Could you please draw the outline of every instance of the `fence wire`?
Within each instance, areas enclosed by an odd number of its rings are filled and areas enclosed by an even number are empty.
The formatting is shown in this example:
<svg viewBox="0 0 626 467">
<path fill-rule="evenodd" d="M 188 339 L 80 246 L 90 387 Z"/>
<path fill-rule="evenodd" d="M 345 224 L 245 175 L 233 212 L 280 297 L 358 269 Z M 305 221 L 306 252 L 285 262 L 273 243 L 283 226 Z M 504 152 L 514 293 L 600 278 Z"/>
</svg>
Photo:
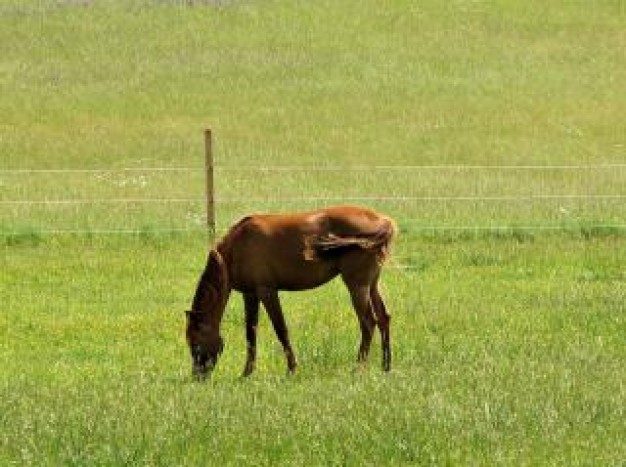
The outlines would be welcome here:
<svg viewBox="0 0 626 467">
<path fill-rule="evenodd" d="M 214 170 L 220 172 L 259 172 L 263 173 L 300 171 L 313 172 L 378 171 L 417 171 L 430 170 L 453 171 L 474 171 L 478 170 L 495 171 L 499 170 L 508 171 L 541 171 L 572 170 L 576 171 L 626 169 L 626 163 L 601 163 L 595 164 L 531 165 L 473 165 L 453 164 L 431 165 L 350 165 L 341 166 L 329 165 L 310 166 L 302 165 L 260 166 L 255 165 L 245 166 L 215 166 Z M 132 172 L 183 172 L 204 173 L 205 167 L 183 166 L 185 167 L 131 167 L 109 168 L 51 168 L 47 169 L 27 168 L 0 169 L 0 175 L 49 174 L 68 174 L 72 173 L 81 174 Z"/>
<path fill-rule="evenodd" d="M 219 206 L 243 203 L 275 203 L 288 204 L 332 202 L 457 203 L 474 203 L 564 201 L 617 201 L 626 200 L 626 193 L 573 193 L 510 195 L 510 194 L 437 196 L 426 195 L 416 196 L 395 195 L 391 196 L 360 196 L 356 195 L 332 196 L 289 196 L 277 195 L 269 197 L 217 196 L 214 201 Z M 295 165 L 271 166 L 214 166 L 215 173 L 249 172 L 264 176 L 294 172 L 341 173 L 375 171 L 382 172 L 400 172 L 413 173 L 429 171 L 464 172 L 480 171 L 503 172 L 577 171 L 587 173 L 602 171 L 619 171 L 626 168 L 626 163 L 605 163 L 601 164 L 527 165 L 382 165 L 311 166 Z M 0 199 L 0 206 L 16 209 L 21 207 L 38 206 L 49 208 L 68 206 L 113 205 L 139 205 L 198 204 L 206 202 L 206 197 L 159 197 L 66 198 L 50 199 Z M 110 168 L 32 168 L 0 169 L 0 177 L 17 177 L 38 174 L 52 175 L 56 178 L 71 174 L 83 175 L 88 174 L 141 173 L 193 173 L 204 177 L 205 167 L 132 167 Z M 405 219 L 400 221 L 412 225 L 411 231 L 499 231 L 515 229 L 520 230 L 567 230 L 568 225 L 463 225 L 459 226 L 439 225 L 421 225 L 418 219 Z M 49 235 L 62 234 L 127 235 L 145 233 L 146 229 L 124 228 L 43 228 L 36 233 Z M 206 230 L 204 225 L 196 223 L 170 228 L 152 228 L 149 232 L 190 232 Z M 586 228 L 626 229 L 626 225 L 619 220 L 615 222 L 585 224 Z M 13 235 L 19 233 L 6 228 L 0 228 L 0 235 Z M 0 188 L 8 185 L 0 180 Z"/>
</svg>

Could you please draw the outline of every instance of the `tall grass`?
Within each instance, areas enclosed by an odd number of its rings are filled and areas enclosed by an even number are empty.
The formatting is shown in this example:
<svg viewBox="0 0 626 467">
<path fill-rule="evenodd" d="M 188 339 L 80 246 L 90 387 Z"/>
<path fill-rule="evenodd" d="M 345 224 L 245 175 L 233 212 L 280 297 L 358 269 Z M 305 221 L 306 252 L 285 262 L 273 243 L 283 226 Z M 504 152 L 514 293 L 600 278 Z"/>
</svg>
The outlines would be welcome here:
<svg viewBox="0 0 626 467">
<path fill-rule="evenodd" d="M 368 370 L 358 370 L 354 363 L 359 329 L 346 293 L 338 282 L 313 292 L 282 295 L 300 365 L 297 376 L 285 377 L 285 361 L 266 317 L 262 316 L 258 371 L 251 379 L 239 380 L 246 352 L 240 299 L 233 296 L 222 327 L 227 348 L 212 380 L 205 385 L 192 383 L 183 335 L 183 313 L 203 261 L 204 238 L 178 234 L 173 237 L 73 239 L 64 238 L 5 248 L 3 256 L 6 325 L 3 408 L 3 462 L 25 464 L 208 464 L 267 465 L 279 462 L 323 464 L 398 463 L 436 464 L 449 463 L 611 465 L 623 459 L 623 386 L 624 250 L 621 241 L 562 240 L 558 249 L 548 239 L 528 242 L 480 240 L 414 245 L 408 269 L 397 269 L 393 260 L 384 277 L 384 292 L 393 315 L 394 371 L 382 374 L 377 339 Z"/>
</svg>

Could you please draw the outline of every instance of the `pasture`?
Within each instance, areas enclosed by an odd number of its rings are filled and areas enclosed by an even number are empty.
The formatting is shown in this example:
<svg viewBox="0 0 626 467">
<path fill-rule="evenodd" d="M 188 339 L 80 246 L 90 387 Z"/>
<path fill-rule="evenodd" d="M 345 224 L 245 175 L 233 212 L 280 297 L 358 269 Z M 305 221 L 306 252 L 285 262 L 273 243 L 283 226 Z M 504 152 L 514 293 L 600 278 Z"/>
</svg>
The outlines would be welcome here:
<svg viewBox="0 0 626 467">
<path fill-rule="evenodd" d="M 0 232 L 2 299 L 2 379 L 0 465 L 622 465 L 626 457 L 625 389 L 626 247 L 626 99 L 624 7 L 620 2 L 458 1 L 331 2 L 237 1 L 0 1 Z M 396 217 L 401 231 L 381 282 L 392 317 L 393 370 L 382 373 L 378 335 L 366 370 L 355 366 L 359 332 L 346 290 L 337 282 L 311 292 L 281 295 L 299 366 L 297 375 L 286 377 L 282 351 L 264 313 L 261 317 L 257 371 L 250 379 L 240 379 L 246 354 L 241 299 L 233 294 L 222 325 L 226 348 L 210 382 L 192 382 L 183 320 L 206 257 L 202 129 L 214 129 L 218 234 L 247 212 L 301 210 L 339 203 L 365 204 Z"/>
</svg>

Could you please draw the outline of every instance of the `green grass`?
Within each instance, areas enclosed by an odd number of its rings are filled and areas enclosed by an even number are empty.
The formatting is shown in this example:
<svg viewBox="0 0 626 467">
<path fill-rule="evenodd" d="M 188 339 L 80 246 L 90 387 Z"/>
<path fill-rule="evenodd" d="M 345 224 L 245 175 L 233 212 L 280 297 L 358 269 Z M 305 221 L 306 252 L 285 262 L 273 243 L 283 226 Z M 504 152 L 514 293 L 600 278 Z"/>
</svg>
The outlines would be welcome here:
<svg viewBox="0 0 626 467">
<path fill-rule="evenodd" d="M 622 465 L 626 459 L 625 426 L 626 202 L 624 7 L 619 1 L 386 2 L 193 1 L 40 1 L 0 0 L 0 251 L 2 337 L 0 465 Z M 358 328 L 347 294 L 338 281 L 316 291 L 281 296 L 301 368 L 295 377 L 286 377 L 284 358 L 266 317 L 262 315 L 258 371 L 251 379 L 239 379 L 245 356 L 241 299 L 233 295 L 222 326 L 227 348 L 210 382 L 192 383 L 183 320 L 206 255 L 202 131 L 209 125 L 215 132 L 218 231 L 248 212 L 303 209 L 351 200 L 377 208 L 397 218 L 401 233 L 384 277 L 384 294 L 392 312 L 393 372 L 382 374 L 377 340 L 367 370 L 355 368 Z M 84 172 L 19 172 L 15 169 L 104 169 Z M 117 169 L 152 167 L 190 167 L 180 172 Z M 415 171 L 364 166 L 439 166 Z M 288 165 L 305 169 L 276 172 L 257 168 Z M 585 168 L 531 170 L 528 166 L 590 166 Z"/>
<path fill-rule="evenodd" d="M 177 236 L 169 238 L 65 239 L 5 248 L 3 271 L 9 294 L 5 301 L 7 325 L 3 419 L 3 461 L 38 464 L 123 464 L 192 465 L 222 462 L 240 465 L 262 465 L 280 462 L 324 464 L 401 463 L 614 465 L 623 459 L 624 401 L 624 250 L 622 240 L 565 240 L 557 250 L 552 241 L 478 240 L 451 243 L 413 243 L 410 252 L 398 250 L 397 257 L 410 253 L 409 269 L 398 269 L 393 261 L 384 278 L 384 292 L 393 315 L 394 371 L 383 375 L 376 341 L 368 371 L 356 371 L 357 324 L 346 293 L 338 282 L 314 292 L 282 295 L 301 366 L 296 377 L 285 377 L 285 361 L 265 316 L 262 321 L 258 372 L 250 379 L 240 380 L 245 354 L 241 300 L 234 296 L 223 323 L 227 349 L 210 383 L 193 384 L 183 336 L 184 314 L 203 260 L 203 237 Z"/>
<path fill-rule="evenodd" d="M 73 7 L 70 2 L 4 2 L 2 36 L 4 116 L 3 155 L 8 167 L 30 166 L 25 157 L 38 161 L 37 167 L 79 166 L 98 167 L 173 163 L 197 165 L 202 143 L 199 131 L 210 124 L 219 136 L 221 162 L 231 165 L 254 163 L 332 163 L 336 159 L 360 163 L 508 163 L 619 162 L 623 159 L 624 109 L 623 6 L 618 2 L 557 2 L 550 4 L 509 1 L 482 4 L 398 1 L 380 8 L 377 2 L 238 2 L 222 7 L 181 7 L 174 2 L 149 2 L 100 2 L 89 7 Z"/>
</svg>

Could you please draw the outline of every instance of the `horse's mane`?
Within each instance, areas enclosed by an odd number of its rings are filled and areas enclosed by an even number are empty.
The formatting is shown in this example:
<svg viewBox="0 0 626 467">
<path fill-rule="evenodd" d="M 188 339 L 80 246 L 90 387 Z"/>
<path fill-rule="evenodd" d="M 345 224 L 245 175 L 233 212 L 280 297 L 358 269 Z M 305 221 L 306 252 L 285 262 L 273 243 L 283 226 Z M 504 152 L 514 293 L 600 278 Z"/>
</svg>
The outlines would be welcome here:
<svg viewBox="0 0 626 467">
<path fill-rule="evenodd" d="M 233 242 L 244 225 L 252 216 L 246 216 L 231 227 L 210 252 L 208 258 L 206 266 L 199 280 L 192 304 L 192 309 L 198 311 L 206 309 L 216 305 L 221 300 L 225 299 L 227 293 L 228 283 L 228 271 L 227 263 L 232 242 Z"/>
<path fill-rule="evenodd" d="M 216 248 L 209 252 L 207 263 L 198 283 L 194 297 L 192 306 L 192 310 L 197 311 L 209 311 L 225 300 L 228 294 L 228 272 L 222 256 Z"/>
<path fill-rule="evenodd" d="M 244 226 L 253 216 L 245 216 L 232 226 L 231 226 L 227 232 L 219 241 L 214 248 L 224 256 L 228 256 L 231 245 L 234 240 L 242 230 Z"/>
<path fill-rule="evenodd" d="M 192 304 L 192 310 L 198 311 L 202 311 L 205 305 L 203 304 L 215 302 L 215 294 L 217 289 L 211 285 L 211 279 L 208 266 L 205 268 L 199 279 Z"/>
</svg>

